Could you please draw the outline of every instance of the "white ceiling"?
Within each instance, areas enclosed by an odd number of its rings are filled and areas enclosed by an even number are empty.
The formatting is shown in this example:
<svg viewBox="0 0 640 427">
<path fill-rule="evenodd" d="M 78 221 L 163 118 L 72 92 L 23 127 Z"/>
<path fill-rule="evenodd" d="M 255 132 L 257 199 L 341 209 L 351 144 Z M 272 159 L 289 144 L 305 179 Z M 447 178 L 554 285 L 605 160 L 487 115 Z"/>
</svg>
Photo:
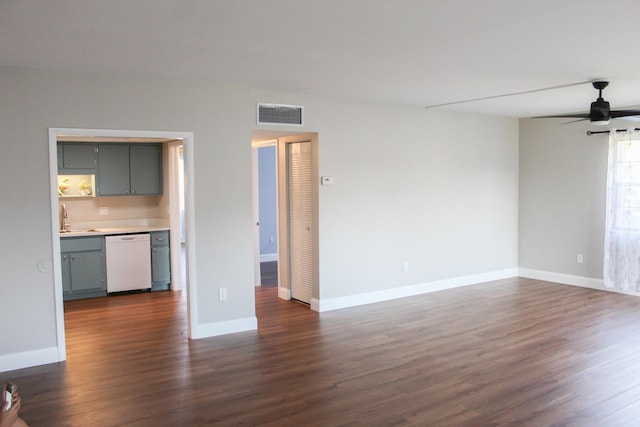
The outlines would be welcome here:
<svg viewBox="0 0 640 427">
<path fill-rule="evenodd" d="M 0 0 L 0 64 L 42 68 L 71 69 L 112 73 L 151 74 L 207 79 L 261 89 L 329 95 L 421 107 L 606 78 L 612 82 L 604 95 L 614 109 L 640 105 L 640 0 L 627 0 L 383 0 Z M 585 111 L 597 93 L 587 84 L 567 88 L 437 108 L 519 117 Z"/>
</svg>

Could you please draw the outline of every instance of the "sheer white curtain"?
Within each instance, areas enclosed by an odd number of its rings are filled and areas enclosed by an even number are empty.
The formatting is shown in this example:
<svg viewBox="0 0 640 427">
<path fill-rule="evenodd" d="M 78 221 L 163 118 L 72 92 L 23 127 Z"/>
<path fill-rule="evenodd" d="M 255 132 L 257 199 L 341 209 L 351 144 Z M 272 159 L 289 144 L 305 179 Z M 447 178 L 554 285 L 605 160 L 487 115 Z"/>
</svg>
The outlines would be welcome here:
<svg viewBox="0 0 640 427">
<path fill-rule="evenodd" d="M 611 131 L 609 139 L 609 150 L 606 213 L 606 223 L 603 273 L 605 286 L 622 290 L 640 292 L 640 135 L 635 129 L 629 129 L 625 131 Z"/>
</svg>

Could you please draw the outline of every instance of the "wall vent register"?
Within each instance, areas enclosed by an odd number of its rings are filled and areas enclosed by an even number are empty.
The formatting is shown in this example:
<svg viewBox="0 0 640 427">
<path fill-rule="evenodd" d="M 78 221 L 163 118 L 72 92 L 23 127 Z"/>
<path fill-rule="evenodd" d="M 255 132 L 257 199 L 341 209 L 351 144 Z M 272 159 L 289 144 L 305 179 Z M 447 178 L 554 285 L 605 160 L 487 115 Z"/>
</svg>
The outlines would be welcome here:
<svg viewBox="0 0 640 427">
<path fill-rule="evenodd" d="M 303 107 L 301 106 L 276 104 L 258 103 L 257 106 L 257 119 L 258 124 L 277 124 L 299 126 L 303 126 Z"/>
</svg>

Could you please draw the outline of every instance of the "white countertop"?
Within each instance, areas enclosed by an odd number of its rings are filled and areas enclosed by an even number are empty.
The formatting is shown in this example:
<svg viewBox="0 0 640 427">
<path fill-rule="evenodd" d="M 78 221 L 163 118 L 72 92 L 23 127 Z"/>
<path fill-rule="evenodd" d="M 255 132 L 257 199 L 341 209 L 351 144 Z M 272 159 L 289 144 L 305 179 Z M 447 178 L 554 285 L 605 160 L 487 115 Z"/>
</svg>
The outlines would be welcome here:
<svg viewBox="0 0 640 427">
<path fill-rule="evenodd" d="M 72 230 L 68 232 L 60 232 L 60 238 L 90 236 L 99 236 L 123 234 L 138 233 L 146 233 L 154 231 L 162 231 L 169 230 L 169 227 L 155 226 L 156 227 L 148 226 L 139 226 L 137 227 L 121 227 L 99 228 L 95 228 L 83 230 Z"/>
<path fill-rule="evenodd" d="M 138 233 L 146 233 L 156 231 L 162 231 L 169 230 L 169 226 L 165 221 L 153 219 L 151 220 L 115 221 L 109 221 L 90 223 L 84 223 L 72 224 L 71 230 L 67 232 L 60 231 L 60 238 L 91 236 L 99 236 L 123 234 Z"/>
</svg>

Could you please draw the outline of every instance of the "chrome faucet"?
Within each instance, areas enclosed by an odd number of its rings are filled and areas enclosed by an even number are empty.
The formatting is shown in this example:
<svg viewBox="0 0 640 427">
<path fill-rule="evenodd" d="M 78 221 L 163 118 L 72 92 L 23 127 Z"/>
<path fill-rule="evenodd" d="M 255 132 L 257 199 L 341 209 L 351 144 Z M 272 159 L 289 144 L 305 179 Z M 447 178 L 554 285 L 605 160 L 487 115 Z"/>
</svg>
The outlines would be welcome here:
<svg viewBox="0 0 640 427">
<path fill-rule="evenodd" d="M 65 203 L 62 203 L 62 225 L 61 230 L 64 231 L 70 231 L 71 227 L 71 225 Z"/>
</svg>

